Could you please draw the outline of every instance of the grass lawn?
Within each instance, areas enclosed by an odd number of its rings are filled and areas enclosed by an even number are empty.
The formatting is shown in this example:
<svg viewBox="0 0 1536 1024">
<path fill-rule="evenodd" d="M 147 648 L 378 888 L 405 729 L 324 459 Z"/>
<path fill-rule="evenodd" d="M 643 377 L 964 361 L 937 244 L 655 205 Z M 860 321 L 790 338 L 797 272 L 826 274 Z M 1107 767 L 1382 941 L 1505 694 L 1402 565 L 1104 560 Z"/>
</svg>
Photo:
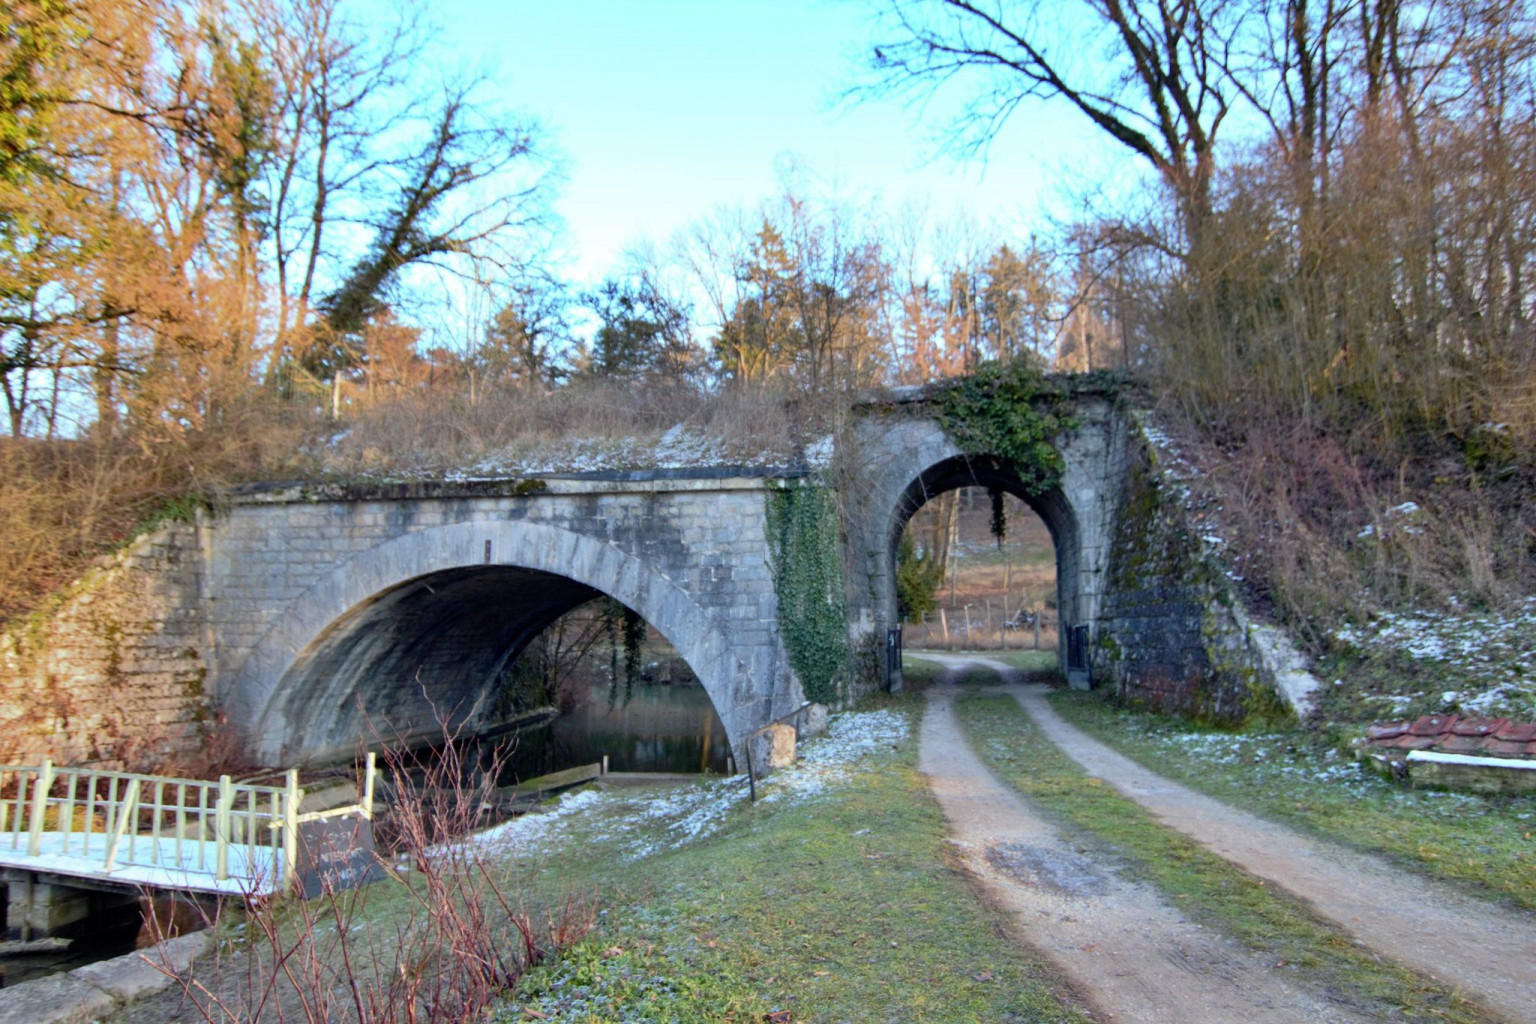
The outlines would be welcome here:
<svg viewBox="0 0 1536 1024">
<path fill-rule="evenodd" d="M 935 652 L 951 656 L 960 656 L 971 654 L 1008 665 L 1029 677 L 1055 677 L 1058 669 L 1058 657 L 1055 648 L 1048 650 L 1009 650 L 943 651 Z M 903 659 L 903 677 L 910 683 L 915 677 L 921 681 L 931 681 L 942 675 L 945 670 L 939 663 L 908 653 Z M 986 682 L 995 682 L 995 676 L 984 669 Z"/>
<path fill-rule="evenodd" d="M 917 698 L 910 695 L 870 702 L 875 709 L 834 717 L 830 736 L 805 744 L 801 764 L 768 780 L 757 805 L 747 803 L 741 785 L 721 779 L 649 799 L 619 791 L 594 801 L 539 850 L 540 866 L 529 879 L 533 891 L 551 899 L 568 890 L 597 891 L 604 913 L 595 932 L 562 960 L 531 973 L 494 1021 L 763 1021 L 767 1013 L 787 1012 L 786 1020 L 840 1022 L 1085 1021 L 1049 970 L 1002 936 L 999 919 L 979 902 L 951 860 L 940 811 L 915 767 Z M 847 737 L 873 735 L 864 745 Z"/>
<path fill-rule="evenodd" d="M 1126 871 L 1153 884 L 1190 917 L 1223 931 L 1240 943 L 1274 958 L 1276 968 L 1292 972 L 1296 981 L 1381 1019 L 1479 1021 L 1483 1014 L 1454 993 L 1406 969 L 1378 960 L 1337 928 L 1312 914 L 1299 900 L 1270 890 L 1264 883 L 1159 822 L 1133 802 L 1087 774 L 1042 736 L 1012 697 L 969 694 L 957 700 L 956 710 L 974 746 L 992 771 L 1078 835 L 1083 844 L 1123 863 Z"/>
<path fill-rule="evenodd" d="M 1433 876 L 1469 885 L 1473 889 L 1528 909 L 1536 909 L 1536 801 L 1529 796 L 1486 796 L 1412 789 L 1364 770 L 1331 746 L 1324 734 L 1304 730 L 1252 733 L 1205 730 L 1184 719 L 1116 707 L 1098 693 L 1059 691 L 1050 696 L 1054 706 L 1065 718 L 1154 771 L 1233 804 L 1364 850 L 1379 852 Z"/>
</svg>

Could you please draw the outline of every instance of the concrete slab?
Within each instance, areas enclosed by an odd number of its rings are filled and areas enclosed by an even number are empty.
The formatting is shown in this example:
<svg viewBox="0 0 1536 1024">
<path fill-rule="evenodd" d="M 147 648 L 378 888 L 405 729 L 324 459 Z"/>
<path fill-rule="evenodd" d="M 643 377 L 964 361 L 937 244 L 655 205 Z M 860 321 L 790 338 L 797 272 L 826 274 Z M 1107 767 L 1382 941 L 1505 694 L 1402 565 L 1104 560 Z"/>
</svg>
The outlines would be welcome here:
<svg viewBox="0 0 1536 1024">
<path fill-rule="evenodd" d="M 85 1024 L 109 1012 L 116 1002 L 110 994 L 71 974 L 48 977 L 0 990 L 0 1024 Z"/>
<path fill-rule="evenodd" d="M 159 991 L 174 983 L 173 975 L 185 972 L 194 960 L 209 949 L 214 939 L 206 932 L 198 932 L 169 940 L 156 949 L 137 951 L 113 959 L 90 964 L 67 973 L 43 978 L 0 990 L 0 1024 L 88 1024 L 110 1012 L 115 1006 Z"/>
<path fill-rule="evenodd" d="M 185 971 L 195 959 L 208 949 L 211 941 L 206 932 L 199 932 L 169 940 L 158 947 L 87 965 L 70 972 L 69 976 L 84 981 L 123 1001 L 130 1001 L 160 990 L 173 983 L 173 975 Z"/>
</svg>

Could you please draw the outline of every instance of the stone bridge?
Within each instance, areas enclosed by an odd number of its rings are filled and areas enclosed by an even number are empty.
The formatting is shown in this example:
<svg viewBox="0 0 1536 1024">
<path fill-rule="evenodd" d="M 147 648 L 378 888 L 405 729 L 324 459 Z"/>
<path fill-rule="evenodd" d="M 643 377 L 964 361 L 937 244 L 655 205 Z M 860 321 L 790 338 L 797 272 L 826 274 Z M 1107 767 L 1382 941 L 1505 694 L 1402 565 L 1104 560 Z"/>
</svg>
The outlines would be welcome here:
<svg viewBox="0 0 1536 1024">
<path fill-rule="evenodd" d="M 484 718 L 496 679 L 530 639 L 564 613 L 602 593 L 639 613 L 672 642 L 703 683 L 738 754 L 751 731 L 799 707 L 805 695 L 786 651 L 768 536 L 767 500 L 772 489 L 807 483 L 807 468 L 740 467 L 553 476 L 519 480 L 257 488 L 235 496 L 227 508 L 155 532 L 76 588 L 50 617 L 0 637 L 0 709 L 15 759 L 42 754 L 73 761 L 150 759 L 187 752 L 206 734 L 236 735 L 248 756 L 270 764 L 346 758 L 373 736 L 430 734 L 445 715 L 472 728 Z M 1152 459 L 1134 421 L 1105 393 L 1079 392 L 1074 399 L 1077 427 L 1056 441 L 1066 465 L 1059 487 L 1031 496 L 997 458 L 956 449 L 918 395 L 889 395 L 858 410 L 816 483 L 836 489 L 851 652 L 839 692 L 847 700 L 887 682 L 881 668 L 886 629 L 895 624 L 895 546 L 908 519 L 930 497 L 963 485 L 995 487 L 1019 496 L 1044 519 L 1056 547 L 1063 661 L 1075 685 L 1088 686 L 1096 674 L 1125 686 L 1195 686 L 1218 670 L 1197 550 L 1139 577 L 1127 569 L 1141 544 L 1165 551 L 1184 534 L 1160 520 L 1127 524 L 1136 490 L 1157 490 L 1144 471 Z"/>
</svg>

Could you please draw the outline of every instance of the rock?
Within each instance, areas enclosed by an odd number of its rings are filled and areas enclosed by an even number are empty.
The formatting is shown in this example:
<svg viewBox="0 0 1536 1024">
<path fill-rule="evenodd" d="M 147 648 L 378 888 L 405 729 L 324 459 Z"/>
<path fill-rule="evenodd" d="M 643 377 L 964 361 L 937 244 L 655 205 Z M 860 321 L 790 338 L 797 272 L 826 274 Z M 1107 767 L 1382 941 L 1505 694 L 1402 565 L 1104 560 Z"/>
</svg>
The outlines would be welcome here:
<svg viewBox="0 0 1536 1024">
<path fill-rule="evenodd" d="M 803 740 L 823 733 L 827 729 L 829 709 L 825 704 L 813 703 L 806 710 L 801 720 L 800 736 Z"/>
</svg>

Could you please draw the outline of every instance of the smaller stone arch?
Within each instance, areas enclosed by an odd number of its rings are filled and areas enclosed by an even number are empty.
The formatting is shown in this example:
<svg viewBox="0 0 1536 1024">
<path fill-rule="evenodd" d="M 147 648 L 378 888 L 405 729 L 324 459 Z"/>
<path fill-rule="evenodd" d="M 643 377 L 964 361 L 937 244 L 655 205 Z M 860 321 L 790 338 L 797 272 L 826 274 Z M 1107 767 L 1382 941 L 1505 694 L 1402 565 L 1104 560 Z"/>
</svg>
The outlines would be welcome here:
<svg viewBox="0 0 1536 1024">
<path fill-rule="evenodd" d="M 897 500 L 887 540 L 888 570 L 894 587 L 897 546 L 908 522 L 921 506 L 937 495 L 964 487 L 979 487 L 998 490 L 1016 497 L 1039 516 L 1052 537 L 1056 559 L 1057 605 L 1063 623 L 1076 622 L 1080 619 L 1078 574 L 1081 540 L 1077 516 L 1059 486 L 1034 495 L 1025 488 L 1017 475 L 1006 468 L 1003 460 L 997 456 L 959 454 L 941 460 L 923 470 L 910 482 Z M 1059 652 L 1065 665 L 1065 630 L 1059 640 Z"/>
<path fill-rule="evenodd" d="M 1042 518 L 1053 538 L 1057 556 L 1058 606 L 1064 627 L 1096 623 L 1123 454 L 1123 430 L 1107 402 L 1078 400 L 1078 427 L 1055 441 L 1065 463 L 1061 483 L 1045 492 L 1031 496 L 997 456 L 967 453 L 958 448 L 918 398 L 900 400 L 892 407 L 870 406 L 853 427 L 853 459 L 842 468 L 850 513 L 848 531 L 849 596 L 854 640 L 882 633 L 898 623 L 895 590 L 895 552 L 902 530 L 914 511 L 930 496 L 961 486 L 993 486 L 1019 497 Z M 1068 628 L 1062 628 L 1059 646 L 1061 664 L 1067 666 Z M 1089 685 L 1087 671 L 1070 674 L 1075 685 Z"/>
<path fill-rule="evenodd" d="M 485 610 L 499 586 L 541 587 L 540 614 L 511 615 L 494 630 L 495 640 L 466 670 L 483 678 L 511 656 L 546 622 L 602 592 L 637 612 L 669 639 L 698 676 L 715 707 L 739 761 L 745 757 L 739 743 L 752 728 L 771 719 L 773 708 L 797 706 L 800 689 L 792 677 L 772 680 L 772 689 L 759 689 L 724 629 L 675 583 L 609 543 L 559 528 L 520 520 L 453 524 L 413 531 L 349 558 L 298 597 L 253 649 L 221 702 L 232 724 L 241 731 L 253 756 L 266 763 L 290 763 L 335 753 L 356 703 L 356 668 L 372 660 L 397 667 L 410 665 L 409 646 L 424 642 L 435 626 L 457 631 L 461 638 L 487 637 L 493 615 Z M 433 621 L 413 627 L 397 613 L 424 609 Z M 452 601 L 433 602 L 438 586 L 448 589 Z M 452 609 L 461 609 L 467 624 L 451 623 Z M 340 680 L 325 670 L 343 668 Z"/>
</svg>

